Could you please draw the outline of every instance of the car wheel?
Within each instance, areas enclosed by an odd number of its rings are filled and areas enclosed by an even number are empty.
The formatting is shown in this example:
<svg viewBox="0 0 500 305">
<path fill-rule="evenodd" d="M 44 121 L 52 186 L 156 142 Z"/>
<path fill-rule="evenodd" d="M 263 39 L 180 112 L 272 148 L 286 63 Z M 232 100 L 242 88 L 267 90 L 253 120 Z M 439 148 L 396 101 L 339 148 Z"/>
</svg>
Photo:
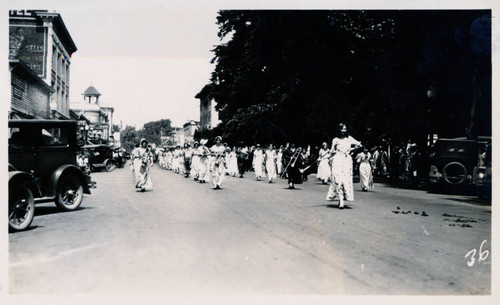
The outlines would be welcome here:
<svg viewBox="0 0 500 305">
<path fill-rule="evenodd" d="M 116 166 L 115 166 L 113 161 L 107 160 L 105 164 L 105 168 L 107 172 L 109 172 L 113 170 Z"/>
<path fill-rule="evenodd" d="M 83 187 L 81 181 L 76 177 L 70 174 L 66 174 L 60 178 L 58 184 L 55 202 L 57 206 L 61 209 L 65 211 L 71 211 L 77 209 L 80 205 L 83 199 Z"/>
<path fill-rule="evenodd" d="M 9 231 L 19 231 L 27 229 L 30 225 L 34 217 L 34 212 L 35 208 L 33 195 L 30 189 L 24 186 L 15 186 L 9 190 Z"/>
<path fill-rule="evenodd" d="M 450 162 L 444 166 L 442 171 L 443 173 L 443 177 L 446 182 L 450 184 L 456 185 L 461 184 L 466 180 L 467 175 L 467 171 L 465 167 L 462 163 L 458 162 Z"/>
</svg>

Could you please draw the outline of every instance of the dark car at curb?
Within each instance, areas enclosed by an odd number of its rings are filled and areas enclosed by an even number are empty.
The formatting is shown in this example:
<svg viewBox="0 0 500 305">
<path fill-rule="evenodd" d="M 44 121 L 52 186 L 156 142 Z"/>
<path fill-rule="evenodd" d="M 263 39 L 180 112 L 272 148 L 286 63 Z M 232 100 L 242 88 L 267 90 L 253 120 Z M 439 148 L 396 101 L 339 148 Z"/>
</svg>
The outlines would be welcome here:
<svg viewBox="0 0 500 305">
<path fill-rule="evenodd" d="M 104 168 L 108 172 L 113 170 L 117 166 L 118 162 L 114 156 L 114 150 L 112 146 L 104 144 L 94 144 L 88 145 L 83 146 L 84 154 L 88 157 L 88 161 L 91 171 L 96 171 Z"/>
<path fill-rule="evenodd" d="M 36 203 L 44 203 L 54 201 L 57 207 L 63 211 L 74 211 L 82 204 L 84 194 L 91 194 L 90 189 L 94 184 L 91 180 L 89 175 L 83 172 L 77 163 L 77 153 L 80 148 L 77 138 L 77 126 L 76 121 L 64 120 L 10 120 L 8 124 L 9 130 L 9 143 L 8 147 L 9 169 L 9 231 L 18 231 L 27 229 L 33 220 Z"/>
<path fill-rule="evenodd" d="M 477 141 L 465 138 L 439 139 L 434 143 L 430 156 L 429 181 L 432 189 L 440 188 L 453 188 L 456 190 L 460 188 L 471 187 L 481 196 L 485 193 L 491 192 L 491 137 L 478 137 Z"/>
</svg>

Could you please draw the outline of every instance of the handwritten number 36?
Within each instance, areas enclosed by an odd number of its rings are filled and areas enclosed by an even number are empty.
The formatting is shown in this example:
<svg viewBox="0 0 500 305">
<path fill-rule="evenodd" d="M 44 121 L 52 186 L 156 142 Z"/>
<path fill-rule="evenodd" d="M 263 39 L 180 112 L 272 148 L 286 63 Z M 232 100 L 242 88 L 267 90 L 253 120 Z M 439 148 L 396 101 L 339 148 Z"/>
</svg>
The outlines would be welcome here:
<svg viewBox="0 0 500 305">
<path fill-rule="evenodd" d="M 476 249 L 473 249 L 466 254 L 465 257 L 466 258 L 470 256 L 470 260 L 466 262 L 468 266 L 471 267 L 475 264 L 476 258 L 475 259 L 477 251 Z M 483 246 L 487 241 L 488 240 L 484 240 L 481 244 L 479 251 L 479 261 L 482 261 L 486 260 L 489 255 L 489 251 L 487 250 L 482 250 Z"/>
</svg>

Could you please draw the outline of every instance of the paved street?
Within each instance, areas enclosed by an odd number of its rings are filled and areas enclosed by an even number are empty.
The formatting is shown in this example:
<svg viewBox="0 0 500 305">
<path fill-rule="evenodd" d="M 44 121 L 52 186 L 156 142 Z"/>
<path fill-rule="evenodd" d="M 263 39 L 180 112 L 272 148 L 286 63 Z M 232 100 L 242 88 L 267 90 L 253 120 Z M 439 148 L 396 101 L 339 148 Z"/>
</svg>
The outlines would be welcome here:
<svg viewBox="0 0 500 305">
<path fill-rule="evenodd" d="M 377 182 L 372 192 L 361 192 L 356 183 L 354 201 L 343 210 L 325 201 L 327 187 L 314 180 L 314 176 L 295 190 L 288 190 L 284 178 L 272 184 L 254 179 L 253 173 L 248 173 L 244 179 L 227 177 L 221 190 L 212 190 L 209 184 L 200 184 L 155 166 L 151 172 L 155 190 L 143 193 L 135 192 L 132 171 L 127 167 L 109 172 L 99 172 L 91 174 L 98 186 L 85 198 L 80 210 L 64 213 L 58 211 L 53 204 L 38 205 L 31 230 L 9 234 L 10 257 L 9 274 L 10 294 L 229 294 L 386 295 L 474 295 L 491 293 L 491 206 L 472 197 L 429 193 L 417 190 L 397 189 Z"/>
</svg>

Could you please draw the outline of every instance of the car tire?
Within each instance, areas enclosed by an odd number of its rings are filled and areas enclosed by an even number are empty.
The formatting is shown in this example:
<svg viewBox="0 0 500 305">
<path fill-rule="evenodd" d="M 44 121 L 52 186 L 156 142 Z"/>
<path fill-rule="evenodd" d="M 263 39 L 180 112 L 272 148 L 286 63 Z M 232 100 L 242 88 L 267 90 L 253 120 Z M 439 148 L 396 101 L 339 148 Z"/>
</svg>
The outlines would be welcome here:
<svg viewBox="0 0 500 305">
<path fill-rule="evenodd" d="M 30 189 L 24 186 L 15 186 L 9 189 L 9 231 L 13 232 L 27 229 L 33 221 L 35 208 L 34 199 L 33 195 Z"/>
<path fill-rule="evenodd" d="M 77 177 L 70 174 L 65 174 L 58 180 L 55 202 L 58 207 L 59 208 L 64 211 L 71 211 L 77 209 L 83 201 L 83 186 L 81 181 Z"/>
<path fill-rule="evenodd" d="M 459 162 L 449 162 L 444 166 L 442 171 L 442 175 L 444 179 L 448 184 L 455 185 L 459 185 L 463 184 L 466 180 L 467 176 L 467 170 L 465 166 L 461 163 Z"/>
<path fill-rule="evenodd" d="M 105 163 L 105 170 L 108 172 L 112 171 L 116 166 L 115 165 L 113 161 L 109 160 L 108 159 Z"/>
</svg>

